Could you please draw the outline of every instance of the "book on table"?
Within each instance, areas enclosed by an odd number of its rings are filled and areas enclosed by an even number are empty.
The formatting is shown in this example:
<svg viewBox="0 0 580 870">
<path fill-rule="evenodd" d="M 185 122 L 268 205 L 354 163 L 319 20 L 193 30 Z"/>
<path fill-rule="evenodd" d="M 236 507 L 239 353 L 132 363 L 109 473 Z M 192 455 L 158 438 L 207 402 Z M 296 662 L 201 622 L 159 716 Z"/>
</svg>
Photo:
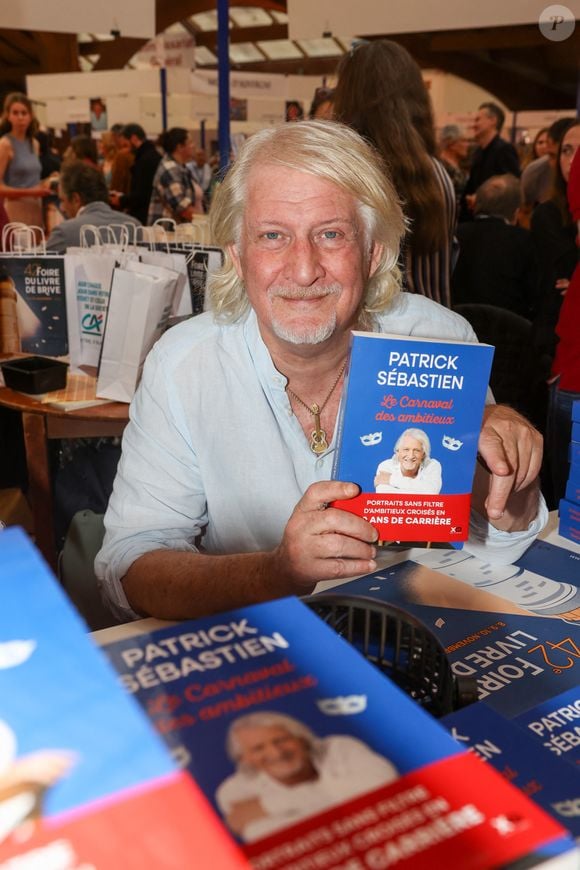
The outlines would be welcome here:
<svg viewBox="0 0 580 870">
<path fill-rule="evenodd" d="M 523 767 L 520 759 L 510 762 L 506 746 L 518 741 L 518 729 L 524 730 L 519 744 L 537 744 L 538 778 L 554 779 L 547 767 L 539 764 L 548 755 L 568 769 L 562 773 L 560 799 L 549 802 L 556 819 L 580 834 L 570 790 L 570 770 L 577 781 L 576 795 L 580 795 L 580 590 L 578 586 L 580 553 L 537 540 L 514 565 L 492 565 L 461 551 L 423 550 L 412 560 L 406 560 L 344 584 L 332 592 L 380 601 L 402 608 L 416 618 L 441 642 L 456 677 L 468 677 L 476 681 L 478 702 L 447 717 L 450 723 L 458 722 L 473 742 L 496 741 L 504 754 L 499 760 L 515 769 Z M 545 794 L 551 792 L 548 783 L 530 796 L 546 808 Z"/>
<path fill-rule="evenodd" d="M 115 672 L 94 643 L 55 578 L 22 530 L 13 528 L 0 532 L 1 587 L 0 635 L 0 867 L 6 870 L 78 870 L 91 867 L 100 870 L 211 868 L 247 867 L 246 861 L 189 775 L 180 771 L 137 704 L 119 687 Z"/>
<path fill-rule="evenodd" d="M 107 643 L 104 648 L 127 691 L 137 698 L 179 762 L 189 770 L 255 868 L 427 868 L 448 866 L 458 854 L 471 870 L 502 866 L 524 858 L 531 867 L 558 856 L 569 867 L 578 861 L 574 841 L 562 827 L 492 769 L 457 744 L 444 728 L 296 598 L 288 598 L 165 627 Z"/>
<path fill-rule="evenodd" d="M 338 421 L 333 478 L 358 484 L 361 491 L 355 499 L 334 502 L 334 506 L 359 514 L 377 527 L 380 541 L 413 541 L 462 543 L 468 536 L 470 502 L 479 435 L 493 354 L 492 346 L 473 343 L 441 341 L 353 331 L 351 335 L 350 354 Z"/>
</svg>

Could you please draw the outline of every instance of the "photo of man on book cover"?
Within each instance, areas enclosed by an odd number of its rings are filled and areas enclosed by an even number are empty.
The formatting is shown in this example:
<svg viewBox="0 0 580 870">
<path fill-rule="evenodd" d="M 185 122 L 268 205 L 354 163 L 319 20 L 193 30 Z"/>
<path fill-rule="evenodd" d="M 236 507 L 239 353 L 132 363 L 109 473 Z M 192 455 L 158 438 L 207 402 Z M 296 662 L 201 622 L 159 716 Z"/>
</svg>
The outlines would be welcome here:
<svg viewBox="0 0 580 870">
<path fill-rule="evenodd" d="M 422 429 L 408 428 L 400 435 L 395 444 L 392 458 L 382 461 L 378 466 L 374 481 L 376 493 L 412 493 L 437 494 L 441 491 L 442 483 L 441 463 L 432 457 L 430 439 Z"/>
<path fill-rule="evenodd" d="M 216 793 L 216 800 L 229 828 L 245 842 L 250 842 L 361 794 L 388 784 L 398 778 L 398 771 L 392 763 L 369 748 L 366 743 L 352 736 L 342 735 L 317 736 L 312 729 L 294 717 L 274 711 L 261 711 L 240 716 L 233 720 L 227 734 L 227 752 L 237 770 L 222 782 Z"/>
</svg>

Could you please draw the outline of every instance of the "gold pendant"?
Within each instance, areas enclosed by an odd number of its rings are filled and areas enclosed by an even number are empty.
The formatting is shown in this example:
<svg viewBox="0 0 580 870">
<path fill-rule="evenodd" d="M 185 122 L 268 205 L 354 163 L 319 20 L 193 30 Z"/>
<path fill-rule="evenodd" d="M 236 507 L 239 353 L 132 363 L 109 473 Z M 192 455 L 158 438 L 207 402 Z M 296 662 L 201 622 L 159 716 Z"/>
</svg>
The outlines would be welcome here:
<svg viewBox="0 0 580 870">
<path fill-rule="evenodd" d="M 320 408 L 316 403 L 311 406 L 311 411 L 314 417 L 314 421 L 315 429 L 311 432 L 310 449 L 316 454 L 320 454 L 328 449 L 328 444 L 325 430 L 321 428 L 320 419 Z"/>
<path fill-rule="evenodd" d="M 325 430 L 319 428 L 312 431 L 310 442 L 310 449 L 316 454 L 320 454 L 327 450 L 329 445 L 328 444 Z"/>
</svg>

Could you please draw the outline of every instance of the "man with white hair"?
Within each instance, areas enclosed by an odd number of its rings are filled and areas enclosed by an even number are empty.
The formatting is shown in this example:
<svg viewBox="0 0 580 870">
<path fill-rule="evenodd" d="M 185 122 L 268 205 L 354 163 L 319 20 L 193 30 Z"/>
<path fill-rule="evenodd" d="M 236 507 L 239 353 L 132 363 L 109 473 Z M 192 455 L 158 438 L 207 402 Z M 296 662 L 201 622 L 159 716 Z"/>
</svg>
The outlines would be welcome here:
<svg viewBox="0 0 580 870">
<path fill-rule="evenodd" d="M 336 422 L 352 328 L 467 342 L 477 338 L 466 320 L 420 295 L 399 293 L 399 244 L 404 231 L 403 215 L 387 170 L 369 144 L 348 127 L 330 122 L 306 121 L 262 130 L 247 141 L 215 194 L 210 215 L 212 239 L 225 251 L 225 265 L 211 280 L 211 310 L 171 328 L 150 352 L 124 435 L 122 457 L 105 519 L 106 535 L 95 564 L 98 579 L 115 613 L 124 620 L 146 614 L 169 619 L 189 618 L 294 594 L 308 594 L 319 580 L 339 579 L 376 570 L 377 529 L 357 515 L 328 506 L 334 501 L 357 496 L 359 488 L 352 482 L 330 480 L 335 447 Z M 537 483 L 543 442 L 533 426 L 510 408 L 490 405 L 485 409 L 475 481 L 469 552 L 484 552 L 487 559 L 512 562 L 530 545 L 548 517 Z"/>
<path fill-rule="evenodd" d="M 382 462 L 378 466 L 374 481 L 376 493 L 395 493 L 399 492 L 408 493 L 437 494 L 441 491 L 442 482 L 441 465 L 439 461 L 431 458 L 431 447 L 429 438 L 423 430 L 415 428 L 408 428 L 400 435 L 395 444 L 393 457 Z"/>
<path fill-rule="evenodd" d="M 233 721 L 228 732 L 228 754 L 238 769 L 222 783 L 216 793 L 216 800 L 231 830 L 248 843 L 326 809 L 388 784 L 398 778 L 398 771 L 388 760 L 374 752 L 359 739 L 345 735 L 335 735 L 319 738 L 302 722 L 285 714 L 266 711 L 243 715 Z"/>
</svg>

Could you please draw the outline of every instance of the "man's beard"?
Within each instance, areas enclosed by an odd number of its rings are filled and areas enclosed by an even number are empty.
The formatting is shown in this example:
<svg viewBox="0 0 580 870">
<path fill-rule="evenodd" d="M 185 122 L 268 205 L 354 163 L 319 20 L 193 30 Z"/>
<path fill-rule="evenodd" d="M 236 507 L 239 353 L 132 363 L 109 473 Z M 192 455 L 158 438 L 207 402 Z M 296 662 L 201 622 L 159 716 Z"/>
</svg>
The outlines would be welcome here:
<svg viewBox="0 0 580 870">
<path fill-rule="evenodd" d="M 305 344 L 314 345 L 324 342 L 332 336 L 336 328 L 337 317 L 335 308 L 329 313 L 325 322 L 314 324 L 302 324 L 292 325 L 277 319 L 274 313 L 273 299 L 278 298 L 301 299 L 318 298 L 333 295 L 338 297 L 342 290 L 342 285 L 337 283 L 326 286 L 311 288 L 284 286 L 277 286 L 271 287 L 268 293 L 272 308 L 271 327 L 277 337 L 292 344 Z"/>
</svg>

